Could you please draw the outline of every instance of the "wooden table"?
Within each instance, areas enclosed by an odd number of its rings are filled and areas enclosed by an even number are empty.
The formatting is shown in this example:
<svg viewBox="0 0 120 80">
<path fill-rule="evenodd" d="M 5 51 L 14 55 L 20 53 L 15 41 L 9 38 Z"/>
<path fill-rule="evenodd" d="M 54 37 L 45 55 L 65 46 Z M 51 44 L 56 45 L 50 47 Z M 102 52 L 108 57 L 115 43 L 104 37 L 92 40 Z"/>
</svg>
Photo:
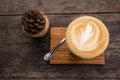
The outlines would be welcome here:
<svg viewBox="0 0 120 80">
<path fill-rule="evenodd" d="M 112 80 L 116 79 L 120 80 L 120 0 L 0 0 L 0 80 L 53 80 L 99 80 L 103 79 L 108 80 Z M 105 52 L 106 64 L 104 65 L 50 65 L 49 62 L 45 62 L 43 59 L 44 54 L 49 51 L 49 45 L 50 33 L 47 34 L 44 38 L 40 39 L 34 39 L 25 35 L 21 28 L 21 18 L 24 12 L 30 9 L 37 9 L 42 11 L 46 13 L 48 16 L 50 20 L 50 27 L 59 26 L 68 26 L 69 23 L 76 18 L 80 16 L 86 15 L 93 16 L 101 20 L 105 23 L 109 30 L 110 34 L 110 43 L 106 51 Z"/>
</svg>

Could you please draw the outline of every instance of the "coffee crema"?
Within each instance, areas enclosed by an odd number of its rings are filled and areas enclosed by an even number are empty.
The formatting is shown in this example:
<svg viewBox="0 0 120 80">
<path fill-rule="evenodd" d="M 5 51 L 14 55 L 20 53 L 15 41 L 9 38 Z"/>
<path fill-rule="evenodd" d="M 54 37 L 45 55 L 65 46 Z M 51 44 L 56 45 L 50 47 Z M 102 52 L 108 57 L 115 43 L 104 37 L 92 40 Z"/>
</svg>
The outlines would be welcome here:
<svg viewBox="0 0 120 80">
<path fill-rule="evenodd" d="M 68 47 L 72 53 L 80 57 L 85 58 L 92 58 L 97 56 L 104 52 L 105 49 L 107 48 L 109 40 L 109 36 L 108 31 L 104 24 L 99 20 L 93 17 L 88 16 L 84 16 L 76 19 L 72 22 L 71 23 L 68 27 L 66 33 L 65 38 L 66 36 L 66 42 Z"/>
</svg>

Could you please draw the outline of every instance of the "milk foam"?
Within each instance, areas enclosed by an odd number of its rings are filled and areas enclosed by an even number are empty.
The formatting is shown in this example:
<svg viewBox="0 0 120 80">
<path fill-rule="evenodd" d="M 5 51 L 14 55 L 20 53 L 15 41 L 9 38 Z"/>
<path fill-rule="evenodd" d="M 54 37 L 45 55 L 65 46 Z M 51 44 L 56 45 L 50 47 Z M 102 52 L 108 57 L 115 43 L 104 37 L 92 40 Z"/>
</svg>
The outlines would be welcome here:
<svg viewBox="0 0 120 80">
<path fill-rule="evenodd" d="M 71 41 L 78 50 L 83 51 L 88 51 L 96 49 L 98 46 L 98 41 L 100 34 L 99 36 L 100 32 L 97 25 L 95 25 L 97 24 L 91 21 L 90 20 L 87 24 L 81 23 L 74 25 L 71 30 L 71 35 L 70 33 L 71 37 Z"/>
</svg>

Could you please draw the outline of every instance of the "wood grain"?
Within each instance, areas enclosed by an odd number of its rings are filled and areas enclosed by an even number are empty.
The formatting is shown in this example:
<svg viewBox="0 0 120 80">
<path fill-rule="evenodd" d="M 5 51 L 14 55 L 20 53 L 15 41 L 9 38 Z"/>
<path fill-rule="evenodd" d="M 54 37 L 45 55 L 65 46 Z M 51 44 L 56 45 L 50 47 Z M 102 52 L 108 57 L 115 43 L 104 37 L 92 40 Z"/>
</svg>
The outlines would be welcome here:
<svg viewBox="0 0 120 80">
<path fill-rule="evenodd" d="M 114 1 L 106 0 L 55 0 L 0 0 L 0 80 L 81 80 L 89 80 L 87 79 L 94 80 L 120 80 L 120 49 L 120 0 L 112 0 Z M 50 27 L 52 26 L 56 26 L 60 27 L 61 26 L 65 27 L 69 25 L 70 22 L 79 16 L 90 15 L 88 16 L 93 16 L 101 20 L 105 23 L 109 30 L 110 34 L 110 43 L 107 50 L 105 52 L 105 56 L 106 64 L 101 66 L 102 65 L 68 65 L 70 66 L 64 65 L 50 65 L 49 62 L 45 62 L 43 59 L 44 54 L 48 52 L 49 50 L 50 43 L 49 41 L 50 37 L 49 32 L 44 38 L 40 39 L 34 39 L 29 37 L 25 35 L 21 28 L 21 17 L 25 11 L 29 9 L 34 9 L 32 8 L 40 10 L 46 13 L 48 16 L 50 20 Z"/>
<path fill-rule="evenodd" d="M 106 13 L 111 12 L 109 13 L 116 12 L 120 12 L 120 0 L 111 1 L 107 0 L 73 0 L 75 1 L 71 0 L 49 0 L 51 1 L 47 0 L 14 0 L 10 1 L 6 0 L 0 0 L 0 15 L 10 15 L 23 14 L 26 10 L 31 9 L 37 9 L 47 13 L 47 14 L 51 14 L 56 13 L 54 14 L 63 13 L 61 14 L 66 13 Z"/>
<path fill-rule="evenodd" d="M 29 37 L 25 35 L 21 28 L 21 16 L 0 16 L 0 62 L 0 77 L 5 78 L 9 80 L 11 77 L 11 79 L 15 78 L 15 79 L 23 77 L 22 79 L 24 80 L 25 78 L 29 80 L 29 78 L 32 80 L 32 79 L 39 78 L 47 79 L 52 78 L 53 80 L 61 77 L 61 79 L 68 79 L 73 80 L 79 78 L 83 78 L 89 79 L 87 78 L 94 79 L 113 79 L 120 78 L 120 62 L 119 64 L 120 58 L 120 54 L 119 56 L 120 50 L 120 44 L 119 46 L 120 40 L 120 29 L 119 25 L 120 19 L 120 14 L 118 13 L 113 13 L 105 14 L 107 13 L 103 14 L 88 14 L 88 15 L 96 17 L 102 20 L 107 26 L 110 32 L 110 43 L 107 50 L 105 52 L 106 64 L 103 66 L 93 65 L 68 65 L 70 66 L 64 65 L 49 65 L 49 62 L 45 62 L 43 59 L 44 54 L 48 52 L 49 50 L 49 45 L 50 33 L 47 34 L 44 38 L 40 39 L 34 39 Z M 50 26 L 67 26 L 71 21 L 79 16 L 82 16 L 86 14 L 76 14 L 56 15 L 52 14 L 54 15 L 48 15 L 51 22 Z M 113 17 L 114 15 L 114 19 Z"/>
<path fill-rule="evenodd" d="M 59 48 L 50 60 L 50 64 L 105 64 L 104 53 L 103 53 L 99 56 L 95 58 L 91 59 L 83 59 L 76 56 L 71 53 L 67 47 L 66 43 L 65 42 L 62 46 L 62 47 Z M 51 36 L 50 41 L 50 49 L 53 49 L 61 39 L 65 36 L 66 28 L 58 27 L 60 28 L 57 27 L 53 27 L 55 28 L 51 28 L 51 34 L 50 38 Z"/>
<path fill-rule="evenodd" d="M 93 77 L 95 78 L 87 77 L 83 78 L 84 77 L 78 78 L 65 78 L 67 77 L 61 78 L 50 78 L 48 79 L 47 77 L 43 78 L 40 78 L 36 77 L 38 78 L 35 77 L 33 78 L 0 78 L 0 80 L 17 80 L 15 79 L 20 80 L 47 80 L 45 79 L 50 80 L 88 80 L 88 79 L 89 78 L 89 80 L 103 80 L 103 79 L 106 80 L 119 80 L 119 78 L 99 78 Z"/>
</svg>

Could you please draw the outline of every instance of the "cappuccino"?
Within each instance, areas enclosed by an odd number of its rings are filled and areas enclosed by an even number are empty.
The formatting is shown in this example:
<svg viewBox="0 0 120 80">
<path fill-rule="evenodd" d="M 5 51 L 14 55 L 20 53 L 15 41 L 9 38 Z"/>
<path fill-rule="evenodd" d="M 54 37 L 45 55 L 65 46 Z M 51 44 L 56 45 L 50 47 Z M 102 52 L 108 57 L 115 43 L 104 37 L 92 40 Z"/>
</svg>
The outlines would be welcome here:
<svg viewBox="0 0 120 80">
<path fill-rule="evenodd" d="M 66 38 L 66 42 L 68 47 L 71 52 L 79 57 L 84 58 L 92 58 L 97 56 L 104 52 L 104 51 L 107 47 L 109 42 L 109 33 L 106 27 L 103 22 L 93 17 L 89 16 L 82 16 L 84 17 L 80 17 L 71 22 L 67 29 L 65 37 Z"/>
</svg>

